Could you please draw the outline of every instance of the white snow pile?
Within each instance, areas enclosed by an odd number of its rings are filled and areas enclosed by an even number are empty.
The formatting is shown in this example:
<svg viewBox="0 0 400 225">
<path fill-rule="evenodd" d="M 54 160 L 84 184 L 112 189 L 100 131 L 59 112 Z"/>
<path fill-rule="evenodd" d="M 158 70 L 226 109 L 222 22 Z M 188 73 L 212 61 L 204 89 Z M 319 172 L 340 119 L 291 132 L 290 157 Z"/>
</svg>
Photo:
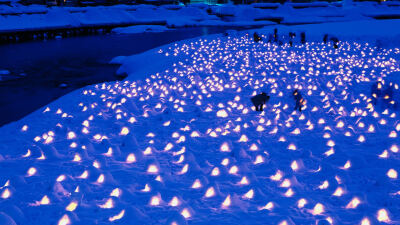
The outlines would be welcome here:
<svg viewBox="0 0 400 225">
<path fill-rule="evenodd" d="M 371 104 L 370 89 L 372 82 L 399 72 L 399 47 L 378 48 L 370 44 L 343 40 L 335 50 L 331 44 L 316 42 L 280 46 L 266 42 L 254 43 L 248 34 L 239 34 L 230 37 L 214 36 L 183 41 L 131 57 L 119 57 L 115 62 L 124 62 L 120 70 L 129 74 L 128 80 L 89 86 L 65 96 L 19 121 L 0 128 L 0 184 L 0 221 L 9 224 L 264 224 L 400 224 L 400 186 L 398 174 L 400 170 L 398 134 L 400 130 L 399 110 L 380 101 L 375 105 Z M 251 95 L 266 91 L 271 97 L 263 113 L 255 112 L 250 100 Z M 293 89 L 299 89 L 307 103 L 302 112 L 294 111 Z"/>
</svg>

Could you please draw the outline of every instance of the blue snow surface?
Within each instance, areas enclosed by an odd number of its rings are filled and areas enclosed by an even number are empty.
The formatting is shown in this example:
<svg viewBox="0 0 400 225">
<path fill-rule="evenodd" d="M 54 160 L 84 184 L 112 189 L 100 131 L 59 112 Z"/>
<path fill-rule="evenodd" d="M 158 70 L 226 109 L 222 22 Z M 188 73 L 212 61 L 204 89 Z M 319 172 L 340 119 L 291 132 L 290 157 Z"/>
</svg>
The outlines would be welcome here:
<svg viewBox="0 0 400 225">
<path fill-rule="evenodd" d="M 89 86 L 65 96 L 19 121 L 0 128 L 0 224 L 11 224 L 244 224 L 400 224 L 400 184 L 398 175 L 400 171 L 398 131 L 400 133 L 399 112 L 393 104 L 379 100 L 377 105 L 371 104 L 371 85 L 379 78 L 384 79 L 399 71 L 400 48 L 380 48 L 367 43 L 341 41 L 336 51 L 331 43 L 309 42 L 304 45 L 295 42 L 294 46 L 252 42 L 252 34 L 241 33 L 227 37 L 217 35 L 178 42 L 134 57 L 118 58 L 123 64 L 120 70 L 131 73 L 127 80 Z M 263 91 L 272 96 L 262 113 L 255 111 L 249 98 Z M 295 102 L 291 93 L 298 88 L 306 101 L 302 112 L 294 111 Z M 399 96 L 396 89 L 394 102 Z"/>
</svg>

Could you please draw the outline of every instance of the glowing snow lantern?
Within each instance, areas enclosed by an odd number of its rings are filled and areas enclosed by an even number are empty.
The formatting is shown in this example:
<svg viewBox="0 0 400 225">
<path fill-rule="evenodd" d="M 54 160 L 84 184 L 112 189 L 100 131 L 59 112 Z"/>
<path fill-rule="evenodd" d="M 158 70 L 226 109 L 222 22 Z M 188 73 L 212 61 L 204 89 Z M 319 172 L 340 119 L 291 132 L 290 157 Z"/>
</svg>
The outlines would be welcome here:
<svg viewBox="0 0 400 225">
<path fill-rule="evenodd" d="M 253 189 L 251 189 L 246 193 L 242 196 L 242 197 L 246 199 L 252 199 L 254 195 L 254 193 Z"/>
<path fill-rule="evenodd" d="M 173 207 L 175 207 L 179 205 L 180 204 L 179 200 L 175 195 L 170 202 L 167 204 Z"/>
<path fill-rule="evenodd" d="M 129 129 L 127 127 L 123 127 L 121 131 L 120 130 L 120 135 L 126 136 L 125 135 L 129 134 Z"/>
<path fill-rule="evenodd" d="M 76 134 L 74 132 L 70 131 L 69 133 L 68 131 L 67 138 L 68 139 L 72 139 L 76 138 Z"/>
<path fill-rule="evenodd" d="M 292 134 L 296 135 L 300 134 L 300 130 L 301 129 L 297 128 L 291 132 Z"/>
<path fill-rule="evenodd" d="M 10 197 L 11 195 L 11 193 L 7 187 L 2 193 L 1 196 L 1 198 L 6 199 Z"/>
<path fill-rule="evenodd" d="M 67 211 L 71 211 L 71 212 L 75 210 L 77 208 L 78 204 L 76 201 L 72 201 L 66 208 Z"/>
<path fill-rule="evenodd" d="M 348 160 L 342 168 L 343 169 L 347 169 L 351 167 L 351 162 L 349 161 Z"/>
<path fill-rule="evenodd" d="M 214 196 L 215 195 L 215 191 L 213 187 L 209 187 L 211 188 L 208 188 L 205 194 L 205 197 L 209 198 Z"/>
<path fill-rule="evenodd" d="M 230 150 L 229 146 L 225 141 L 225 144 L 224 142 L 220 148 L 221 151 L 224 152 L 230 152 Z"/>
<path fill-rule="evenodd" d="M 291 167 L 293 171 L 297 171 L 299 168 L 298 163 L 295 161 L 294 160 L 291 164 Z"/>
<path fill-rule="evenodd" d="M 98 181 L 96 182 L 100 184 L 104 182 L 105 178 L 106 177 L 102 174 L 100 175 L 99 176 L 97 180 Z"/>
<path fill-rule="evenodd" d="M 319 184 L 319 189 L 322 189 L 320 190 L 325 189 L 329 187 L 329 182 L 325 180 L 320 186 Z"/>
<path fill-rule="evenodd" d="M 80 162 L 81 160 L 81 158 L 79 154 L 75 154 L 73 161 L 76 162 Z"/>
<path fill-rule="evenodd" d="M 125 214 L 125 210 L 121 210 L 121 212 L 114 216 L 110 217 L 109 216 L 109 221 L 112 222 L 116 220 L 117 220 L 121 219 L 124 215 Z"/>
<path fill-rule="evenodd" d="M 381 158 L 388 158 L 388 152 L 389 151 L 385 150 L 378 156 Z"/>
<path fill-rule="evenodd" d="M 147 170 L 148 173 L 152 173 L 153 174 L 158 173 L 158 169 L 157 166 L 153 165 L 150 165 Z"/>
<path fill-rule="evenodd" d="M 242 177 L 241 181 L 238 183 L 241 185 L 248 185 L 249 184 L 248 180 L 246 176 L 245 176 L 243 177 Z"/>
<path fill-rule="evenodd" d="M 243 134 L 240 138 L 239 141 L 240 142 L 247 142 L 248 140 L 247 136 Z"/>
<path fill-rule="evenodd" d="M 136 158 L 134 154 L 132 153 L 131 153 L 127 156 L 126 161 L 126 163 L 132 163 L 136 162 Z"/>
<path fill-rule="evenodd" d="M 191 187 L 194 189 L 197 189 L 202 187 L 202 185 L 199 179 L 196 179 L 194 183 L 193 183 Z"/>
<path fill-rule="evenodd" d="M 333 195 L 338 197 L 342 196 L 344 192 L 342 188 L 340 187 L 338 187 L 333 194 Z"/>
<path fill-rule="evenodd" d="M 264 162 L 264 158 L 260 155 L 258 155 L 257 154 L 256 159 L 253 164 L 255 164 L 256 165 Z"/>
<path fill-rule="evenodd" d="M 212 170 L 211 175 L 214 176 L 218 176 L 220 173 L 219 169 L 220 168 L 216 167 Z"/>
<path fill-rule="evenodd" d="M 392 145 L 390 148 L 390 149 L 392 152 L 396 153 L 400 150 L 399 149 L 397 145 Z"/>
<path fill-rule="evenodd" d="M 149 192 L 151 190 L 148 184 L 144 185 L 146 186 L 140 191 L 145 192 Z"/>
<path fill-rule="evenodd" d="M 160 204 L 161 200 L 160 197 L 156 196 L 154 196 L 151 198 L 150 205 L 155 206 L 161 205 Z"/>
<path fill-rule="evenodd" d="M 258 149 L 257 145 L 253 144 L 252 144 L 250 148 L 251 151 L 257 151 Z"/>
<path fill-rule="evenodd" d="M 101 208 L 108 209 L 115 207 L 114 206 L 114 204 L 112 198 L 110 198 L 103 204 L 98 206 Z"/>
<path fill-rule="evenodd" d="M 188 170 L 189 164 L 185 164 L 184 166 L 178 174 L 180 175 L 185 174 Z"/>
<path fill-rule="evenodd" d="M 272 210 L 274 207 L 274 203 L 273 202 L 269 202 L 264 206 L 259 208 L 259 210 L 267 209 L 268 210 Z"/>
<path fill-rule="evenodd" d="M 291 186 L 291 183 L 289 179 L 284 179 L 282 183 L 281 182 L 280 187 L 287 188 Z"/>
<path fill-rule="evenodd" d="M 324 206 L 322 204 L 318 203 L 314 206 L 314 207 L 312 211 L 312 214 L 315 215 L 319 215 L 323 213 L 324 211 Z"/>
<path fill-rule="evenodd" d="M 280 181 L 282 179 L 282 175 L 283 176 L 281 171 L 279 169 L 276 173 L 276 174 L 270 176 L 270 179 L 276 181 Z"/>
<path fill-rule="evenodd" d="M 117 197 L 119 197 L 121 194 L 121 190 L 119 188 L 115 188 L 110 194 L 110 196 Z"/>
<path fill-rule="evenodd" d="M 64 216 L 58 221 L 58 225 L 70 225 L 71 223 L 70 219 L 69 219 L 68 215 L 64 214 L 66 215 L 62 215 Z"/>
<path fill-rule="evenodd" d="M 40 205 L 46 205 L 50 204 L 50 201 L 48 197 L 47 196 L 46 194 L 41 200 L 40 203 Z"/>
<path fill-rule="evenodd" d="M 232 166 L 229 171 L 230 174 L 237 174 L 238 170 L 238 167 L 236 166 Z"/>
<path fill-rule="evenodd" d="M 188 209 L 184 208 L 186 209 L 184 209 L 181 211 L 181 215 L 186 219 L 190 218 L 191 216 L 191 215 Z"/>
<path fill-rule="evenodd" d="M 296 150 L 297 149 L 295 145 L 294 144 L 290 144 L 288 147 L 289 150 Z"/>
<path fill-rule="evenodd" d="M 228 117 L 228 116 L 227 112 L 223 109 L 221 111 L 220 109 L 217 113 L 217 117 L 220 117 L 224 118 Z"/>
<path fill-rule="evenodd" d="M 397 179 L 398 175 L 396 170 L 392 169 L 389 169 L 387 173 L 387 176 L 392 179 Z"/>
<path fill-rule="evenodd" d="M 36 168 L 32 167 L 28 169 L 27 174 L 28 177 L 35 175 L 37 171 Z"/>
<path fill-rule="evenodd" d="M 298 208 L 302 208 L 307 204 L 307 200 L 303 198 L 301 199 L 297 202 L 297 206 Z"/>
<path fill-rule="evenodd" d="M 365 142 L 365 137 L 362 135 L 360 135 L 358 139 L 359 142 L 361 143 Z"/>
<path fill-rule="evenodd" d="M 368 218 L 363 218 L 362 222 L 361 220 L 361 225 L 370 225 L 370 222 Z"/>
<path fill-rule="evenodd" d="M 98 169 L 100 168 L 100 163 L 96 161 L 93 162 L 93 167 L 94 167 Z"/>
<path fill-rule="evenodd" d="M 65 180 L 66 176 L 64 175 L 60 175 L 56 180 L 57 182 L 61 182 Z"/>
<path fill-rule="evenodd" d="M 285 195 L 287 197 L 292 197 L 294 194 L 293 190 L 290 188 L 285 192 L 284 196 Z"/>
<path fill-rule="evenodd" d="M 228 208 L 231 204 L 231 198 L 229 194 L 225 199 L 223 203 L 222 204 L 222 208 Z"/>
<path fill-rule="evenodd" d="M 49 144 L 53 142 L 54 138 L 52 136 L 48 136 L 45 141 L 44 143 L 47 144 Z"/>
<path fill-rule="evenodd" d="M 88 171 L 85 170 L 78 178 L 85 179 L 87 178 L 89 174 L 88 175 Z"/>
<path fill-rule="evenodd" d="M 21 128 L 21 131 L 25 132 L 26 130 L 27 132 L 28 127 L 29 126 L 25 125 Z"/>
<path fill-rule="evenodd" d="M 347 209 L 352 208 L 350 209 L 354 209 L 361 203 L 360 201 L 357 197 L 354 197 L 346 206 Z"/>
<path fill-rule="evenodd" d="M 22 155 L 24 156 L 21 156 L 25 158 L 30 156 L 31 154 L 31 153 L 30 149 L 28 149 L 26 154 Z"/>
<path fill-rule="evenodd" d="M 384 209 L 380 209 L 377 214 L 377 219 L 380 223 L 381 222 L 389 223 L 390 221 L 387 211 Z"/>
</svg>

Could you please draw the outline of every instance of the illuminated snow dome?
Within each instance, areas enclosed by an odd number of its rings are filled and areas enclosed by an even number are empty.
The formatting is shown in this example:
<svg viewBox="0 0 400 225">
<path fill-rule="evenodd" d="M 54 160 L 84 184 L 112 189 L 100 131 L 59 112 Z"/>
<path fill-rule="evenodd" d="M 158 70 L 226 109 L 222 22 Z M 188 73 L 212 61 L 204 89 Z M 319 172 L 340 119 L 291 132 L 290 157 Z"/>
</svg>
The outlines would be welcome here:
<svg viewBox="0 0 400 225">
<path fill-rule="evenodd" d="M 254 43 L 250 35 L 239 34 L 229 37 L 215 36 L 178 42 L 147 53 L 149 64 L 141 65 L 154 70 L 146 73 L 141 70 L 131 75 L 124 81 L 90 86 L 74 92 L 19 121 L 1 128 L 0 221 L 19 224 L 274 224 L 400 224 L 400 160 L 398 133 L 400 129 L 398 99 L 378 98 L 374 105 L 370 90 L 374 83 L 400 71 L 399 62 L 400 50 L 396 48 L 377 48 L 367 43 L 341 42 L 337 50 L 330 44 L 311 42 L 301 45 Z M 249 98 L 264 91 L 271 97 L 262 113 L 256 112 Z M 294 111 L 295 103 L 291 92 L 299 90 L 306 102 L 301 112 Z M 129 72 L 129 66 L 142 61 L 127 57 L 121 69 Z M 135 79 L 140 73 L 146 78 L 139 80 Z M 152 66 L 162 64 L 157 72 Z"/>
</svg>

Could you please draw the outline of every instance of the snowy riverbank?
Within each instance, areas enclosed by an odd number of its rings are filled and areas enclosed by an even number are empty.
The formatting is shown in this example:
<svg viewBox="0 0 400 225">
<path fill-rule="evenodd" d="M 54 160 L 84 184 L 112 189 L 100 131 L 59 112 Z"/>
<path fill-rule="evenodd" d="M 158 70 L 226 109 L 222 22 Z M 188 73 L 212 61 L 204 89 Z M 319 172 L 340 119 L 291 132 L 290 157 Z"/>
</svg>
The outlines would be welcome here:
<svg viewBox="0 0 400 225">
<path fill-rule="evenodd" d="M 37 5 L 23 6 L 17 4 L 12 6 L 0 5 L 0 33 L 6 33 L 22 31 L 47 30 L 55 29 L 100 26 L 154 25 L 164 25 L 168 27 L 197 26 L 235 26 L 268 25 L 279 23 L 288 25 L 342 21 L 349 21 L 378 18 L 400 18 L 400 5 L 392 2 L 384 2 L 380 4 L 368 2 L 345 5 L 338 3 L 290 3 L 282 5 L 276 4 L 259 3 L 251 5 L 243 5 L 235 6 L 231 5 L 211 6 L 200 4 L 195 4 L 187 6 L 167 5 L 162 6 L 142 5 L 125 5 L 89 7 L 53 7 L 49 8 Z"/>
<path fill-rule="evenodd" d="M 228 36 L 216 35 L 177 42 L 139 55 L 115 59 L 123 64 L 120 70 L 129 74 L 125 81 L 88 86 L 65 96 L 19 121 L 0 128 L 1 169 L 0 178 L 0 221 L 22 224 L 133 224 L 356 224 L 399 223 L 399 195 L 400 187 L 398 173 L 400 169 L 398 133 L 400 129 L 398 111 L 387 109 L 381 101 L 375 108 L 369 103 L 370 83 L 380 77 L 384 78 L 400 71 L 398 46 L 389 46 L 380 49 L 366 43 L 343 39 L 338 49 L 320 42 L 279 46 L 263 43 L 254 43 L 251 37 L 241 32 Z M 266 90 L 272 97 L 263 114 L 253 111 L 249 99 L 252 95 Z M 300 89 L 307 102 L 303 112 L 293 112 L 294 104 L 291 93 L 295 88 Z M 366 33 L 365 26 L 355 26 L 352 37 Z M 372 25 L 367 28 L 374 29 L 381 24 Z"/>
</svg>

